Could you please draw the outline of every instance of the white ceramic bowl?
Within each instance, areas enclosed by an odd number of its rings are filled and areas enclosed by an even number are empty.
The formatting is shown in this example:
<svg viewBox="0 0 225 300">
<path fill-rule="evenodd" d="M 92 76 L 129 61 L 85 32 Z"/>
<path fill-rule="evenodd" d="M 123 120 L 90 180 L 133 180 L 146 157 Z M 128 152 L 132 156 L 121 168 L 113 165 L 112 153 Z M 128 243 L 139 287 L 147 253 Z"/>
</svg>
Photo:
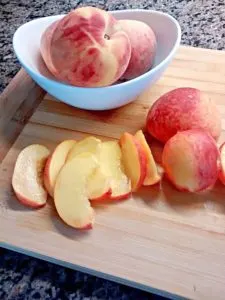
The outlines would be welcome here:
<svg viewBox="0 0 225 300">
<path fill-rule="evenodd" d="M 36 19 L 25 24 L 18 28 L 13 37 L 13 45 L 15 53 L 21 64 L 30 76 L 45 90 L 50 94 L 60 100 L 68 104 L 79 108 L 93 110 L 105 110 L 119 107 L 131 102 L 146 88 L 154 84 L 160 77 L 165 70 L 172 59 L 180 43 L 181 35 L 180 27 L 177 21 L 169 15 L 161 12 L 146 10 L 123 10 L 110 12 L 118 19 L 130 19 L 139 20 L 144 22 L 151 26 L 156 35 L 157 43 L 157 51 L 153 67 L 151 70 L 140 76 L 127 82 L 121 83 L 106 87 L 98 88 L 89 88 L 77 87 L 65 84 L 58 81 L 49 73 L 41 57 L 39 48 L 41 35 L 51 23 L 63 17 L 63 15 L 53 16 Z"/>
</svg>

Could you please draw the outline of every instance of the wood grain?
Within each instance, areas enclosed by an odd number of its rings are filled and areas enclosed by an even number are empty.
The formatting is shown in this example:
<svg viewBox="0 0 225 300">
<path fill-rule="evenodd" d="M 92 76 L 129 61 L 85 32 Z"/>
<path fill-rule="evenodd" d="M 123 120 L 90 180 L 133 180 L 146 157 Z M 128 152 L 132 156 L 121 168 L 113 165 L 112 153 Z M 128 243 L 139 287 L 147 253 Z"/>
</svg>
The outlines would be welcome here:
<svg viewBox="0 0 225 300">
<path fill-rule="evenodd" d="M 223 130 L 225 130 L 225 53 L 218 51 L 181 47 L 174 61 L 156 85 L 144 93 L 134 102 L 122 108 L 105 112 L 96 112 L 84 111 L 70 107 L 46 95 L 5 157 L 0 167 L 0 241 L 2 246 L 17 250 L 61 264 L 148 290 L 152 288 L 157 292 L 166 292 L 191 299 L 224 299 L 225 291 L 225 187 L 218 182 L 212 191 L 195 194 L 177 192 L 165 179 L 160 186 L 144 188 L 127 201 L 106 205 L 96 206 L 96 226 L 90 233 L 78 232 L 62 223 L 56 213 L 51 198 L 45 208 L 36 211 L 25 208 L 17 202 L 11 188 L 11 177 L 16 158 L 20 150 L 31 143 L 41 143 L 52 149 L 61 141 L 70 138 L 79 139 L 90 134 L 96 135 L 102 139 L 118 139 L 124 130 L 133 133 L 144 125 L 147 112 L 152 103 L 161 95 L 174 87 L 191 86 L 200 88 L 208 93 L 221 112 L 223 120 Z M 20 122 L 22 116 L 18 113 L 15 119 Z M 220 142 L 225 139 L 225 131 L 223 131 Z"/>
<path fill-rule="evenodd" d="M 45 92 L 37 85 L 32 80 L 23 69 L 21 69 L 0 96 L 0 163 L 20 133 L 30 117 L 42 99 L 45 94 Z"/>
</svg>

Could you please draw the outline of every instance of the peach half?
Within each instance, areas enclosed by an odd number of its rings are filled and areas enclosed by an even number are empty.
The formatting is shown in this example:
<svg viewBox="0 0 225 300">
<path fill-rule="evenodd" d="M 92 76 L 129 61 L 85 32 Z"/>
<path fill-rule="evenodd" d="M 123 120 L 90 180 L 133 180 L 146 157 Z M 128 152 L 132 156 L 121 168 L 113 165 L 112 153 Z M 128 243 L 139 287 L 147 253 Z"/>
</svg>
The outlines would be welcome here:
<svg viewBox="0 0 225 300">
<path fill-rule="evenodd" d="M 213 138 L 206 132 L 198 130 L 188 130 L 186 131 L 179 132 L 170 139 L 169 139 L 164 148 L 162 158 L 162 163 L 166 173 L 171 182 L 175 185 L 177 189 L 193 192 L 204 190 L 214 185 L 218 176 L 218 164 L 219 152 L 216 144 Z"/>
</svg>

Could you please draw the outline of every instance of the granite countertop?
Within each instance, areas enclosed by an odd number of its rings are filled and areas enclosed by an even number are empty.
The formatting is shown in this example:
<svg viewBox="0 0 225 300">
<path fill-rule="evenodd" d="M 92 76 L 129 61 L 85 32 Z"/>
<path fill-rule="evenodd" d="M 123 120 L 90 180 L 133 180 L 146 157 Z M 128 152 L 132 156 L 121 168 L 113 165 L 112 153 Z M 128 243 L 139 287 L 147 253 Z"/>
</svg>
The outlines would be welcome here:
<svg viewBox="0 0 225 300">
<path fill-rule="evenodd" d="M 19 69 L 20 67 L 12 51 L 12 36 L 17 27 L 26 22 L 38 17 L 53 15 L 68 12 L 69 10 L 78 6 L 97 6 L 109 10 L 116 10 L 132 8 L 140 8 L 160 10 L 168 13 L 174 16 L 179 22 L 182 28 L 182 43 L 188 45 L 221 50 L 225 48 L 225 5 L 224 0 L 113 0 L 39 0 L 32 1 L 28 0 L 0 0 L 0 92 L 3 90 Z M 0 248 L 0 300 L 53 299 L 84 299 L 88 300 L 111 299 L 163 299 L 144 292 L 117 284 L 91 276 L 61 267 L 6 250 Z"/>
</svg>

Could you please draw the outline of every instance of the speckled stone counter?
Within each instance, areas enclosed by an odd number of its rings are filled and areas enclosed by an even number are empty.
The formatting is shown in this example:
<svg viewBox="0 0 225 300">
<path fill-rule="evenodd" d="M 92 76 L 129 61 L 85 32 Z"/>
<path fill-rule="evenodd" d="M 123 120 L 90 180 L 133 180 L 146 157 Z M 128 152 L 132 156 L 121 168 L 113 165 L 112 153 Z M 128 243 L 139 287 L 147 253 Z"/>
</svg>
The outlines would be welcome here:
<svg viewBox="0 0 225 300">
<path fill-rule="evenodd" d="M 167 12 L 175 17 L 179 22 L 182 28 L 182 44 L 215 49 L 225 49 L 225 4 L 224 0 L 111 0 L 37 0 L 33 1 L 29 0 L 0 0 L 0 91 L 2 91 L 20 68 L 12 50 L 12 36 L 17 27 L 26 22 L 35 18 L 68 12 L 69 10 L 78 6 L 97 6 L 109 10 L 116 10 L 132 8 L 141 8 L 159 10 Z M 131 299 L 139 300 L 150 299 L 163 299 L 144 292 L 117 284 L 78 272 L 57 266 L 6 250 L 0 248 L 0 300 L 53 299 L 84 299 L 88 300 L 113 299 L 118 299 L 122 300 Z"/>
</svg>

